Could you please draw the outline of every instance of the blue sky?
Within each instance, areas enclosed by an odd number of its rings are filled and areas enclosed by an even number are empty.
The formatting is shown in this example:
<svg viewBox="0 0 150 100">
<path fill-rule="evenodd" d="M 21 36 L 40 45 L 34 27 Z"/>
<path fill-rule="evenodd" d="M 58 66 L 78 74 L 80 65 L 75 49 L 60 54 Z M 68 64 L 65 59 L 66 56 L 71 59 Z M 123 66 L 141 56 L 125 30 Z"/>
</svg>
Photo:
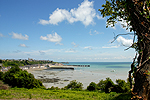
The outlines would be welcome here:
<svg viewBox="0 0 150 100">
<path fill-rule="evenodd" d="M 117 36 L 117 34 L 121 34 L 128 33 L 128 31 L 122 28 L 121 24 L 126 24 L 118 22 L 114 28 L 110 27 L 106 29 L 106 18 L 102 18 L 98 9 L 102 7 L 100 6 L 105 3 L 105 0 L 0 0 L 0 48 L 1 46 L 0 53 L 0 59 L 26 59 L 30 58 L 37 59 L 54 60 L 52 61 L 79 62 L 77 61 L 86 62 L 108 62 L 127 61 L 131 62 L 135 54 L 134 49 L 130 49 L 127 51 L 124 50 L 131 45 L 133 36 L 127 35 L 129 36 L 119 36 L 115 42 L 111 43 L 114 37 L 114 32 Z"/>
</svg>

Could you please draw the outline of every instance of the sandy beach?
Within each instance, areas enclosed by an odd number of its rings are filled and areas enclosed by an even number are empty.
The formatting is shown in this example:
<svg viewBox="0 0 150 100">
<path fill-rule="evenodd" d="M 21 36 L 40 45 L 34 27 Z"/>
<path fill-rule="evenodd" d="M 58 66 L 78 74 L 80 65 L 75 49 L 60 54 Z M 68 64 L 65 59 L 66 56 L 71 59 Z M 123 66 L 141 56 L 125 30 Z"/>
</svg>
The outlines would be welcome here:
<svg viewBox="0 0 150 100">
<path fill-rule="evenodd" d="M 64 69 L 60 69 L 54 70 L 56 69 L 38 68 L 40 69 L 31 69 L 27 70 L 28 72 L 33 74 L 35 77 L 35 78 L 43 81 L 43 85 L 47 88 L 49 88 L 53 86 L 56 87 L 62 88 L 68 84 L 71 82 L 69 81 L 75 80 L 79 82 L 83 83 L 83 84 L 84 89 L 86 89 L 88 85 L 92 82 L 98 83 L 99 81 L 103 79 L 104 80 L 108 77 L 112 79 L 115 83 L 116 79 L 121 79 L 126 80 L 127 78 L 126 72 L 124 73 L 119 73 L 119 71 L 111 72 L 111 70 L 105 71 L 92 71 L 76 70 Z"/>
<path fill-rule="evenodd" d="M 30 74 L 32 71 L 38 71 L 42 70 L 47 69 L 47 67 L 43 67 L 41 68 L 36 68 L 26 69 L 26 72 L 27 70 Z"/>
</svg>

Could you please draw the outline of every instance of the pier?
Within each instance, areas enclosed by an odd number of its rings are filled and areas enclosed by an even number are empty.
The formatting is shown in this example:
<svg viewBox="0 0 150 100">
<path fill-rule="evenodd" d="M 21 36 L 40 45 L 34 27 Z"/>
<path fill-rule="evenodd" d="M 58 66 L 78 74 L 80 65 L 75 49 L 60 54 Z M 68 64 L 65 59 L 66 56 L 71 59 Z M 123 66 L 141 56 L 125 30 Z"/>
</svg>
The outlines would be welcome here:
<svg viewBox="0 0 150 100">
<path fill-rule="evenodd" d="M 90 67 L 90 65 L 66 65 L 69 66 L 80 67 Z"/>
<path fill-rule="evenodd" d="M 90 65 L 65 65 L 59 66 L 53 65 L 48 68 L 49 69 L 69 69 L 74 70 L 74 67 L 90 67 Z"/>
</svg>

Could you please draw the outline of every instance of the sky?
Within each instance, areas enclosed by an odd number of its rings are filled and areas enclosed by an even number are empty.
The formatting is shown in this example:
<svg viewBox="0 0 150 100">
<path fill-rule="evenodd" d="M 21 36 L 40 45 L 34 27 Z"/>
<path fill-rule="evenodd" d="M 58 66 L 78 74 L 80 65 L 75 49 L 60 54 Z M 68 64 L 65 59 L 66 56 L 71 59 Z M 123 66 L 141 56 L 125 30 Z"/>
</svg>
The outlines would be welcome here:
<svg viewBox="0 0 150 100">
<path fill-rule="evenodd" d="M 26 59 L 30 58 L 38 60 L 52 60 L 58 62 L 132 62 L 135 53 L 134 49 L 124 50 L 131 45 L 134 37 L 130 35 L 126 36 L 121 35 L 112 43 L 115 35 L 128 33 L 130 31 L 123 28 L 121 24 L 126 24 L 122 22 L 118 22 L 114 28 L 110 27 L 106 28 L 106 22 L 107 18 L 102 18 L 102 16 L 98 9 L 102 9 L 102 4 L 104 4 L 106 0 L 0 0 L 0 59 Z"/>
</svg>

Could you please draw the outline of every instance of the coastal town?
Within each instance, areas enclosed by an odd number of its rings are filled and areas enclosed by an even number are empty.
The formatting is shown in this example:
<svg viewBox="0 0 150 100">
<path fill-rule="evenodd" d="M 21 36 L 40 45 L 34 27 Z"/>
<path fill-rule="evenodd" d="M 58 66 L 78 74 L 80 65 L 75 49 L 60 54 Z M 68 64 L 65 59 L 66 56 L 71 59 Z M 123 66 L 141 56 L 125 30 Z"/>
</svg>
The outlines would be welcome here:
<svg viewBox="0 0 150 100">
<path fill-rule="evenodd" d="M 20 69 L 25 70 L 36 70 L 45 69 L 49 68 L 53 66 L 63 66 L 63 64 L 61 63 L 57 63 L 52 61 L 46 60 L 34 60 L 30 58 L 27 58 L 29 59 L 24 61 L 37 62 L 48 62 L 44 64 L 32 64 L 21 66 L 19 66 Z M 5 72 L 9 70 L 12 66 L 11 65 L 6 67 L 7 66 L 3 66 L 3 64 L 1 60 L 0 67 L 0 71 Z M 10 62 L 16 61 L 20 62 L 24 60 L 21 59 L 16 60 L 12 59 L 5 59 L 7 60 L 4 59 L 3 61 L 12 61 Z"/>
<path fill-rule="evenodd" d="M 43 64 L 39 63 L 41 64 L 30 64 L 22 66 L 19 66 L 20 69 L 29 71 L 30 70 L 36 70 L 51 69 L 69 69 L 74 70 L 74 67 L 90 67 L 90 65 L 64 65 L 63 63 L 65 62 L 59 63 L 60 62 L 55 62 L 47 60 L 34 60 L 30 58 L 27 58 L 29 59 L 24 61 L 29 62 L 27 61 L 32 62 L 46 62 Z M 12 66 L 11 65 L 6 67 L 5 65 L 4 67 L 1 60 L 0 67 L 0 71 L 5 72 L 9 70 Z M 2 61 L 9 61 L 13 62 L 14 61 L 19 61 L 17 62 L 22 61 L 24 60 L 21 59 L 17 60 L 11 59 L 7 60 L 9 59 L 5 60 Z M 68 64 L 68 62 L 66 63 Z"/>
</svg>

